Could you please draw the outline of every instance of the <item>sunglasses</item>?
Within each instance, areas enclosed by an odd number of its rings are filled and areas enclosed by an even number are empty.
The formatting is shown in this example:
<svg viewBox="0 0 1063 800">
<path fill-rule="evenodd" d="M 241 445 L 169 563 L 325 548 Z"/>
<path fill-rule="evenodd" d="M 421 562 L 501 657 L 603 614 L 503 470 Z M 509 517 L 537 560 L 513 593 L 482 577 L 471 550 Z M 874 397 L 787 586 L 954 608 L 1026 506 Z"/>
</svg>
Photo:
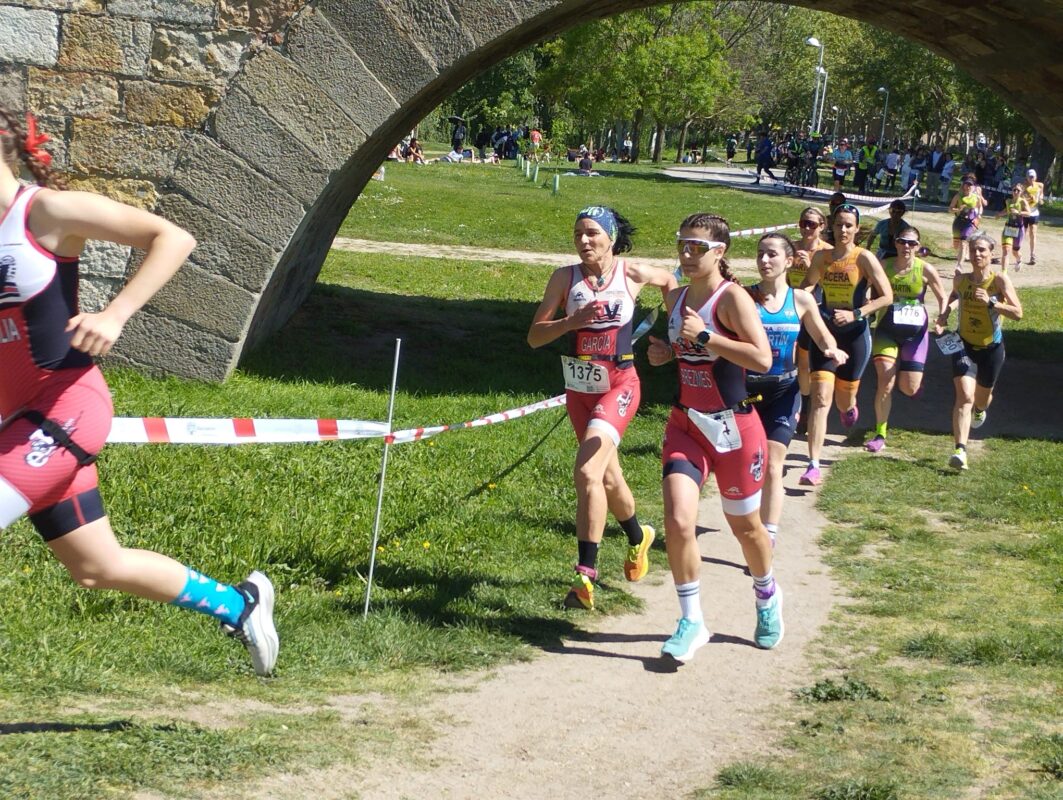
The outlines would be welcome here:
<svg viewBox="0 0 1063 800">
<path fill-rule="evenodd" d="M 915 247 L 919 245 L 919 240 L 905 239 L 895 239 L 895 242 L 900 245 L 909 246 Z"/>
<path fill-rule="evenodd" d="M 691 238 L 677 238 L 677 250 L 679 254 L 703 255 L 713 249 L 727 246 L 722 242 Z"/>
<path fill-rule="evenodd" d="M 814 220 L 801 220 L 799 223 L 799 227 L 803 229 L 813 229 L 821 226 L 823 224 Z"/>
</svg>

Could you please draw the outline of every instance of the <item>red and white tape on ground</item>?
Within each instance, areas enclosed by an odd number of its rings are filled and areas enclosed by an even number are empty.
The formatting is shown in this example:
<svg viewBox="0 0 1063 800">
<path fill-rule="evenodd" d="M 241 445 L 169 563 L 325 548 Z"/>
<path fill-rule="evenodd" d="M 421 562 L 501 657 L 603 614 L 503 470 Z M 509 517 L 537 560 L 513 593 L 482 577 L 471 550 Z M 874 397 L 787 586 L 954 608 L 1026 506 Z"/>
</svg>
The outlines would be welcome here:
<svg viewBox="0 0 1063 800">
<path fill-rule="evenodd" d="M 742 237 L 765 234 L 771 232 L 789 229 L 798 227 L 798 223 L 790 223 L 775 226 L 751 228 L 729 233 L 731 238 L 735 238 Z"/>
</svg>

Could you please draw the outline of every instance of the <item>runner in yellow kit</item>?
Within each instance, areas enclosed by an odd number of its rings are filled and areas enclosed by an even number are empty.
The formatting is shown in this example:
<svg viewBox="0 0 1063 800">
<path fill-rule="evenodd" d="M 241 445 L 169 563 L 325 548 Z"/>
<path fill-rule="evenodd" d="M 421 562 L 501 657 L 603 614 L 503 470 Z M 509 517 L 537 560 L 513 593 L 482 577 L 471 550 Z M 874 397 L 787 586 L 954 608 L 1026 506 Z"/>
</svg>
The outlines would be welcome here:
<svg viewBox="0 0 1063 800">
<path fill-rule="evenodd" d="M 942 336 L 953 308 L 959 307 L 958 341 L 952 349 L 954 383 L 956 394 L 952 422 L 956 448 L 949 461 L 950 466 L 958 470 L 968 469 L 966 446 L 970 428 L 980 428 L 986 421 L 988 408 L 1005 359 L 1001 316 L 1017 321 L 1022 318 L 1023 312 L 1020 300 L 1008 275 L 992 273 L 991 263 L 994 240 L 986 234 L 978 233 L 969 240 L 972 268 L 971 273 L 959 273 L 955 276 L 953 290 L 935 325 L 935 333 Z"/>
</svg>

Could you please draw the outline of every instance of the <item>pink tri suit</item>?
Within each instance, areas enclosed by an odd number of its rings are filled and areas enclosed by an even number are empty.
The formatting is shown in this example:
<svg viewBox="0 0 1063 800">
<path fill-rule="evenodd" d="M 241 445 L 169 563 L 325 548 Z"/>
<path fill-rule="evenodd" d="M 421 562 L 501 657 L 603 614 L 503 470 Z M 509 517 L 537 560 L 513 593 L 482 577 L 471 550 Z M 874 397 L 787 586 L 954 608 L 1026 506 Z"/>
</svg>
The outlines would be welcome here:
<svg viewBox="0 0 1063 800">
<path fill-rule="evenodd" d="M 91 357 L 70 347 L 71 335 L 64 330 L 70 318 L 78 313 L 78 259 L 59 257 L 41 247 L 28 228 L 29 211 L 41 187 L 21 187 L 0 222 L 0 395 L 0 528 L 5 528 L 26 513 L 45 541 L 55 539 L 105 515 L 99 493 L 95 457 L 105 444 L 113 412 L 109 389 Z"/>
<path fill-rule="evenodd" d="M 569 289 L 565 299 L 565 313 L 572 315 L 588 304 L 597 303 L 599 308 L 598 316 L 590 325 L 571 333 L 571 356 L 562 364 L 565 370 L 567 412 L 576 435 L 581 442 L 588 428 L 602 430 L 617 446 L 637 410 L 641 399 L 640 383 L 634 364 L 632 345 L 632 321 L 636 304 L 626 278 L 626 261 L 617 258 L 611 274 L 601 287 L 592 279 L 584 279 L 580 265 L 570 266 Z M 608 382 L 608 390 L 588 392 L 575 388 L 572 379 L 574 373 L 583 373 L 584 369 L 601 383 Z"/>
<path fill-rule="evenodd" d="M 724 513 L 738 516 L 750 514 L 759 509 L 766 462 L 766 438 L 762 423 L 751 405 L 743 402 L 747 397 L 745 369 L 712 352 L 712 341 L 705 347 L 691 343 L 680 336 L 688 288 L 683 289 L 668 318 L 669 340 L 678 361 L 679 393 L 666 425 L 662 452 L 663 476 L 677 473 L 687 475 L 702 488 L 710 472 L 715 472 Z M 743 291 L 735 284 L 726 280 L 697 311 L 713 337 L 736 338 L 718 319 L 717 308 L 720 300 L 727 291 Z"/>
</svg>

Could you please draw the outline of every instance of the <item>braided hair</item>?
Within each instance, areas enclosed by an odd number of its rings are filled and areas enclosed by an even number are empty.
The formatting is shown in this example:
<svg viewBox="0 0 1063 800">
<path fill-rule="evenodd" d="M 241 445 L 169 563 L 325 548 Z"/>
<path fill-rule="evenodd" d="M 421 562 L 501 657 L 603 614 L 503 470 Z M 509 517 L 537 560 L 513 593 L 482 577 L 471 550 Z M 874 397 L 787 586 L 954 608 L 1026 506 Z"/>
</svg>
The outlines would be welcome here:
<svg viewBox="0 0 1063 800">
<path fill-rule="evenodd" d="M 729 225 L 724 217 L 714 214 L 700 212 L 688 216 L 682 223 L 679 229 L 695 228 L 707 231 L 711 240 L 725 243 L 725 254 L 730 246 L 730 236 Z M 740 284 L 732 273 L 726 257 L 721 257 L 719 264 L 719 269 L 725 280 Z"/>
<path fill-rule="evenodd" d="M 0 155 L 16 175 L 20 171 L 17 165 L 22 164 L 33 176 L 36 184 L 56 189 L 65 189 L 65 183 L 51 168 L 49 163 L 38 156 L 36 149 L 27 147 L 27 132 L 23 120 L 16 114 L 4 106 L 0 105 Z"/>
</svg>

